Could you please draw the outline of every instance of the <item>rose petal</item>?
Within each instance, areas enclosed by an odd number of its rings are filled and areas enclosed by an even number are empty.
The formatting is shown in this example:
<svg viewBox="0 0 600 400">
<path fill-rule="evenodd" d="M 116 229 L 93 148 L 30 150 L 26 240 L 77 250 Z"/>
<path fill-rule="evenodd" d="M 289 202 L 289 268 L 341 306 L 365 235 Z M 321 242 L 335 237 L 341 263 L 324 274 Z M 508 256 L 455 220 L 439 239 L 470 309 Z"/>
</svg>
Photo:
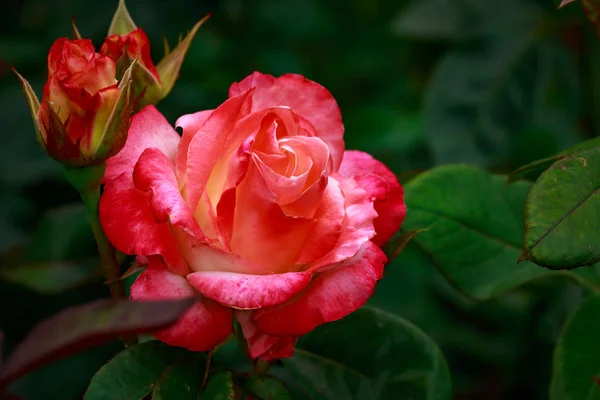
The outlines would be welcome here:
<svg viewBox="0 0 600 400">
<path fill-rule="evenodd" d="M 229 272 L 213 271 L 193 272 L 187 276 L 188 281 L 203 295 L 212 299 L 223 305 L 239 309 L 254 309 L 271 306 L 283 303 L 307 286 L 311 279 L 310 273 L 302 272 L 290 272 L 281 274 L 263 275 L 249 275 Z"/>
<path fill-rule="evenodd" d="M 159 149 L 172 162 L 174 161 L 180 137 L 177 133 L 164 117 L 153 105 L 148 105 L 133 116 L 126 143 L 122 150 L 116 155 L 108 159 L 106 163 L 107 164 L 106 173 L 103 181 L 107 182 L 115 178 L 124 173 L 132 174 L 136 163 L 145 149 L 152 147 Z"/>
<path fill-rule="evenodd" d="M 182 187 L 185 182 L 185 175 L 187 168 L 187 163 L 189 144 L 196 133 L 202 126 L 210 116 L 214 110 L 206 110 L 191 114 L 184 115 L 176 120 L 175 127 L 182 127 L 182 135 L 179 144 L 176 157 L 176 172 Z"/>
<path fill-rule="evenodd" d="M 309 332 L 317 326 L 322 324 L 340 319 L 362 306 L 372 296 L 377 281 L 382 277 L 384 263 L 388 260 L 381 249 L 371 242 L 366 242 L 356 256 L 339 264 L 336 268 L 319 274 L 303 292 L 288 302 L 274 307 L 260 309 L 254 312 L 253 317 L 259 330 L 269 335 L 284 336 L 300 336 Z"/>
<path fill-rule="evenodd" d="M 226 140 L 238 120 L 248 114 L 250 106 L 251 90 L 238 96 L 230 98 L 216 109 L 191 139 L 188 151 L 187 170 L 185 176 L 179 179 L 187 179 L 186 186 L 188 203 L 194 210 L 203 193 L 215 164 L 223 155 Z"/>
<path fill-rule="evenodd" d="M 341 232 L 336 243 L 326 255 L 312 264 L 309 271 L 314 272 L 335 264 L 355 256 L 364 244 L 370 240 L 375 234 L 375 230 L 373 225 L 373 221 L 377 216 L 372 202 L 365 191 L 354 179 L 341 176 L 335 174 L 328 179 L 337 179 L 345 198 L 345 217 Z"/>
<path fill-rule="evenodd" d="M 172 346 L 184 347 L 192 351 L 206 351 L 224 341 L 232 331 L 232 310 L 221 306 L 209 299 L 204 298 L 183 314 L 179 321 L 170 327 L 159 331 L 154 334 L 156 338 Z M 178 299 L 189 297 L 198 296 L 197 292 L 191 287 L 185 278 L 170 272 L 164 264 L 153 259 L 151 263 L 136 280 L 131 287 L 131 300 L 155 300 Z"/>
<path fill-rule="evenodd" d="M 186 260 L 191 270 L 195 272 L 204 271 L 212 271 L 231 272 L 245 274 L 261 275 L 271 273 L 265 267 L 259 264 L 253 264 L 230 252 L 219 249 L 205 243 L 199 243 L 178 227 L 174 226 L 173 232 L 180 246 L 181 253 Z"/>
<path fill-rule="evenodd" d="M 295 258 L 314 223 L 313 219 L 290 217 L 286 216 L 277 202 L 275 196 L 267 187 L 263 178 L 254 162 L 252 162 L 245 177 L 237 188 L 233 226 L 230 247 L 232 251 L 253 264 L 262 265 L 273 273 L 289 271 Z"/>
<path fill-rule="evenodd" d="M 250 89 L 255 88 L 252 101 L 252 112 L 270 107 L 283 106 L 289 107 L 293 112 L 307 121 L 316 129 L 317 135 L 327 143 L 331 152 L 333 163 L 333 171 L 337 170 L 341 162 L 344 150 L 344 144 L 343 137 L 344 129 L 339 108 L 335 100 L 329 91 L 317 83 L 295 74 L 285 74 L 278 78 L 255 72 L 238 83 L 233 83 L 229 90 L 229 97 L 236 96 Z"/>
<path fill-rule="evenodd" d="M 155 217 L 151 203 L 151 192 L 143 192 L 136 188 L 131 174 L 122 174 L 105 185 L 104 192 L 100 200 L 99 210 L 101 223 L 106 234 L 111 243 L 120 251 L 126 254 L 144 256 L 161 255 L 169 267 L 180 274 L 185 275 L 189 269 L 179 250 L 168 221 L 158 222 Z"/>
<path fill-rule="evenodd" d="M 343 176 L 354 176 L 356 180 L 367 192 L 375 201 L 374 206 L 379 216 L 373 222 L 377 235 L 371 240 L 381 247 L 398 231 L 405 216 L 406 212 L 406 206 L 404 202 L 403 190 L 396 177 L 385 165 L 366 153 L 358 151 L 346 151 L 339 172 Z M 385 190 L 385 186 L 381 184 L 381 179 L 387 184 L 387 190 Z"/>
<path fill-rule="evenodd" d="M 255 359 L 260 358 L 266 361 L 274 359 L 292 357 L 297 339 L 297 337 L 287 336 L 280 337 L 267 335 L 259 331 L 256 325 L 252 319 L 252 312 L 237 310 L 235 314 L 236 319 L 240 324 L 242 328 L 242 332 L 247 342 L 250 357 Z"/>
<path fill-rule="evenodd" d="M 184 200 L 181 195 L 178 188 L 172 162 L 159 150 L 155 148 L 148 148 L 141 155 L 134 169 L 133 178 L 135 186 L 142 191 L 151 191 L 151 203 L 154 216 L 157 222 L 162 223 L 168 222 L 172 225 L 179 226 L 189 234 L 200 240 L 206 240 L 198 225 L 190 208 Z"/>
<path fill-rule="evenodd" d="M 323 257 L 335 247 L 342 230 L 345 218 L 345 199 L 338 182 L 334 178 L 329 179 L 320 204 L 315 215 L 316 222 L 302 246 L 299 253 L 294 261 L 294 264 L 310 264 Z"/>
</svg>

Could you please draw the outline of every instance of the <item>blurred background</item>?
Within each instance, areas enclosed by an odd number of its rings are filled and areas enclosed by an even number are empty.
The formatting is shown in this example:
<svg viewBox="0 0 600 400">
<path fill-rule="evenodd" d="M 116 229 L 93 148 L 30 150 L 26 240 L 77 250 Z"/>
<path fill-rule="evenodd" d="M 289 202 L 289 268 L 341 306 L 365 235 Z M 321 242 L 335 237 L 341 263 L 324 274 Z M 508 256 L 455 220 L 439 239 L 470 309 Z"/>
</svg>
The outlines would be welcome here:
<svg viewBox="0 0 600 400">
<path fill-rule="evenodd" d="M 149 34 L 155 63 L 163 56 L 163 34 L 172 45 L 208 12 L 214 13 L 196 35 L 172 94 L 158 106 L 172 123 L 179 115 L 215 107 L 226 98 L 229 85 L 255 71 L 278 75 L 289 72 L 302 74 L 328 88 L 340 104 L 345 125 L 347 148 L 368 151 L 388 165 L 405 182 L 418 172 L 440 164 L 469 162 L 502 174 L 600 133 L 600 46 L 577 3 L 556 11 L 558 0 L 210 0 L 126 0 L 133 19 Z M 46 75 L 46 55 L 54 39 L 71 35 L 70 20 L 73 15 L 82 34 L 101 45 L 118 0 L 94 1 L 66 0 L 4 0 L 0 7 L 0 329 L 5 335 L 5 355 L 38 320 L 65 307 L 108 295 L 98 268 L 95 245 L 76 192 L 65 181 L 58 165 L 39 150 L 24 97 L 9 66 L 14 66 L 40 94 Z M 412 244 L 390 265 L 371 303 L 416 323 L 440 345 L 451 367 L 457 399 L 547 399 L 553 347 L 566 317 L 583 296 L 584 289 L 560 277 L 544 278 L 492 301 L 475 302 L 450 285 L 436 269 L 433 261 Z M 120 348 L 114 343 L 78 355 L 28 375 L 13 386 L 14 391 L 29 399 L 79 399 L 94 372 Z"/>
</svg>

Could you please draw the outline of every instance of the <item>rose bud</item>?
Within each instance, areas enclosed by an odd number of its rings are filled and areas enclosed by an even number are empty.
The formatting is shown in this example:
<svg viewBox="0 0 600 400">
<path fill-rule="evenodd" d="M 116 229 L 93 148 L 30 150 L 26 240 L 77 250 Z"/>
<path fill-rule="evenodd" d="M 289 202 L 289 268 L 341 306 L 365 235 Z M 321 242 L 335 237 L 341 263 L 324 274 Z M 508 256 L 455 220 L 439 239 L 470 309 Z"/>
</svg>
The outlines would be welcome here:
<svg viewBox="0 0 600 400">
<path fill-rule="evenodd" d="M 77 167 L 82 167 L 103 161 L 119 152 L 125 143 L 132 110 L 130 95 L 130 72 L 128 70 L 119 83 L 115 76 L 115 63 L 109 58 L 96 53 L 90 40 L 69 40 L 63 37 L 54 43 L 50 50 L 48 58 L 48 80 L 44 87 L 41 106 L 28 82 L 18 74 L 33 118 L 38 141 L 44 150 L 54 159 L 64 164 Z"/>
<path fill-rule="evenodd" d="M 100 49 L 100 53 L 112 59 L 117 64 L 117 77 L 137 59 L 137 64 L 132 72 L 132 80 L 135 97 L 139 99 L 137 103 L 138 110 L 149 104 L 156 104 L 170 93 L 178 76 L 183 60 L 192 40 L 200 26 L 208 17 L 204 18 L 196 24 L 186 38 L 170 53 L 165 42 L 165 56 L 156 67 L 151 58 L 150 45 L 148 38 L 144 31 L 136 26 L 126 8 L 125 3 L 121 0 L 112 21 L 109 31 L 109 35 L 105 40 Z"/>
<path fill-rule="evenodd" d="M 181 137 L 154 106 L 149 105 L 134 115 L 125 147 L 118 155 L 107 160 L 104 192 L 100 201 L 100 220 L 108 238 L 117 249 L 149 264 L 131 287 L 131 299 L 137 301 L 192 297 L 201 298 L 176 324 L 153 334 L 158 340 L 195 351 L 205 351 L 227 339 L 232 330 L 232 317 L 239 321 L 251 357 L 266 360 L 291 356 L 297 339 L 322 324 L 342 318 L 362 306 L 371 296 L 388 260 L 382 248 L 399 229 L 406 211 L 402 188 L 394 174 L 383 164 L 365 152 L 345 150 L 341 114 L 333 95 L 322 86 L 299 75 L 287 74 L 279 77 L 256 73 L 231 86 L 228 99 L 217 108 L 182 116 L 174 125 L 183 128 Z"/>
</svg>

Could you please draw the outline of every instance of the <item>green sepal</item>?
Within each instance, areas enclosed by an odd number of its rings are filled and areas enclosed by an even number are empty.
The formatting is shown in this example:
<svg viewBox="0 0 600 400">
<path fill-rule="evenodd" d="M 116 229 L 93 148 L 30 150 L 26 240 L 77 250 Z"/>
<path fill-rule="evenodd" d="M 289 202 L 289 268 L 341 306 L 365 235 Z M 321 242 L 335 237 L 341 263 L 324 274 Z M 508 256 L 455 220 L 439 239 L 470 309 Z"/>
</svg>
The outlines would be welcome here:
<svg viewBox="0 0 600 400">
<path fill-rule="evenodd" d="M 44 151 L 46 151 L 46 145 L 44 137 L 42 132 L 38 123 L 38 114 L 40 106 L 40 103 L 36 95 L 28 81 L 26 80 L 13 68 L 13 72 L 16 74 L 20 81 L 21 86 L 28 106 L 32 117 L 36 134 L 36 138 L 38 142 Z"/>
<path fill-rule="evenodd" d="M 203 18 L 196 24 L 185 38 L 169 53 L 162 59 L 156 67 L 161 81 L 161 99 L 165 98 L 170 92 L 174 86 L 179 74 L 183 60 L 197 31 L 200 27 L 210 16 L 210 14 Z M 168 45 L 166 45 L 164 50 L 168 51 Z"/>
<path fill-rule="evenodd" d="M 108 36 L 117 35 L 126 35 L 133 31 L 137 29 L 137 27 L 127 9 L 125 4 L 125 0 L 119 0 L 119 3 L 111 22 L 108 33 Z"/>
<path fill-rule="evenodd" d="M 98 146 L 93 150 L 94 159 L 98 161 L 104 160 L 117 154 L 124 146 L 127 138 L 127 134 L 136 100 L 132 94 L 132 72 L 139 64 L 135 60 L 125 72 L 119 83 L 120 94 L 106 123 L 103 132 L 96 142 Z"/>
<path fill-rule="evenodd" d="M 77 27 L 76 26 L 75 19 L 73 16 L 71 23 L 72 21 L 72 34 L 73 40 L 78 40 L 82 39 L 82 36 L 79 31 Z"/>
</svg>

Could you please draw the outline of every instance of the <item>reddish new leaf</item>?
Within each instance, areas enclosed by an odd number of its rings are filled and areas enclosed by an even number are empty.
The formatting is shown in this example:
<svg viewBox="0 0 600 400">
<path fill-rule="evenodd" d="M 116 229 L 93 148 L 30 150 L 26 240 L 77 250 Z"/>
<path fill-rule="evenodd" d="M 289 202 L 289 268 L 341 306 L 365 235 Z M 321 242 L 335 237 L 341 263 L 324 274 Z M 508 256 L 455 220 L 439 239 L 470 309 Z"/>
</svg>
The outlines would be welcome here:
<svg viewBox="0 0 600 400">
<path fill-rule="evenodd" d="M 16 348 L 9 356 L 0 372 L 0 388 L 34 369 L 87 348 L 124 336 L 148 333 L 167 327 L 176 322 L 185 311 L 197 301 L 194 297 L 189 299 L 151 302 L 131 302 L 124 300 L 103 299 L 84 305 L 67 309 L 39 323 Z"/>
<path fill-rule="evenodd" d="M 598 35 L 600 36 L 600 0 L 581 0 L 581 4 L 584 12 L 587 18 L 593 25 Z M 567 5 L 576 1 L 577 0 L 562 0 L 558 8 L 561 8 Z"/>
<path fill-rule="evenodd" d="M 561 8 L 567 5 L 568 4 L 573 2 L 577 0 L 562 0 L 562 1 L 558 7 L 559 8 Z"/>
</svg>

